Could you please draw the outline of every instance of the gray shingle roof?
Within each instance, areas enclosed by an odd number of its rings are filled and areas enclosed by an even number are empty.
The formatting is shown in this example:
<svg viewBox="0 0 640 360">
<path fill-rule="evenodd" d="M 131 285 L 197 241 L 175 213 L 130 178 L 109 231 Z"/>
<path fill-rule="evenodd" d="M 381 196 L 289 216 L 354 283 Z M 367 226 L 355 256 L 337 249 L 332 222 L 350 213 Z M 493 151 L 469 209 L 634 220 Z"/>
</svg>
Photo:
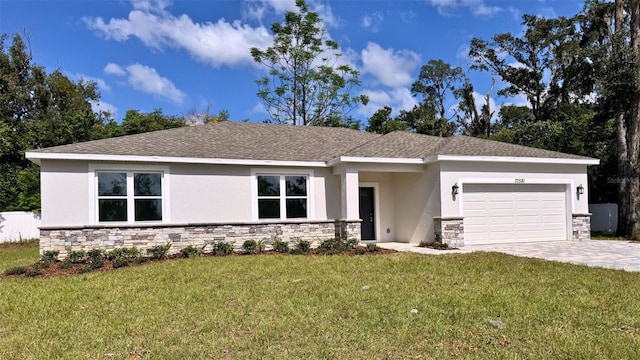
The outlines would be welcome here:
<svg viewBox="0 0 640 360">
<path fill-rule="evenodd" d="M 214 124 L 185 127 L 73 144 L 41 149 L 33 152 L 53 153 L 124 155 L 205 158 L 273 160 L 278 161 L 327 161 L 339 156 L 349 149 L 381 136 L 344 128 L 310 127 L 279 125 L 226 121 Z"/>
<path fill-rule="evenodd" d="M 464 136 L 443 138 L 399 131 L 384 135 L 372 134 L 344 128 L 310 127 L 265 124 L 227 121 L 214 124 L 186 127 L 41 149 L 32 152 L 37 153 L 124 155 L 227 159 L 272 160 L 277 161 L 316 161 L 325 162 L 341 156 L 357 157 L 404 158 L 425 158 L 438 155 L 521 157 L 564 159 L 591 159 L 586 157 Z"/>
</svg>

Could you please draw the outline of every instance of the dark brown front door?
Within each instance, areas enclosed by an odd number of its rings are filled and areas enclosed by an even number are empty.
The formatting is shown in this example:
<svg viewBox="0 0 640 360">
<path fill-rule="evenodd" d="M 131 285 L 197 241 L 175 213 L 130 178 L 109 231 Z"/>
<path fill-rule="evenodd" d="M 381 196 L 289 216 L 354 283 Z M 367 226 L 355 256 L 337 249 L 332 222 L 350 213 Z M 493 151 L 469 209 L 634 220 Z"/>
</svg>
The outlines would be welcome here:
<svg viewBox="0 0 640 360">
<path fill-rule="evenodd" d="M 375 240 L 375 228 L 374 187 L 359 187 L 359 196 L 360 218 L 362 219 L 361 228 L 361 240 Z"/>
</svg>

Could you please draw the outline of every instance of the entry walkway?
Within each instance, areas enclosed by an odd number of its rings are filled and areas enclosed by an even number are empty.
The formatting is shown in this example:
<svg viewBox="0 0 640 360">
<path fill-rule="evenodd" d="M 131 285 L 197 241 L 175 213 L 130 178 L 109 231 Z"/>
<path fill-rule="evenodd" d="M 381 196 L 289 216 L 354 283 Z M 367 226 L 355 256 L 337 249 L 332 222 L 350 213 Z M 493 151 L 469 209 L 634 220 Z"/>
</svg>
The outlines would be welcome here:
<svg viewBox="0 0 640 360">
<path fill-rule="evenodd" d="M 579 242 L 564 241 L 506 244 L 484 245 L 472 245 L 463 247 L 458 250 L 438 250 L 417 247 L 412 244 L 394 242 L 390 243 L 379 243 L 379 247 L 401 251 L 438 255 L 456 253 L 469 253 L 477 251 L 499 252 L 517 256 L 543 259 L 562 262 L 614 269 L 621 269 L 629 271 L 640 271 L 640 243 L 631 243 L 627 241 L 601 240 L 588 240 Z"/>
</svg>

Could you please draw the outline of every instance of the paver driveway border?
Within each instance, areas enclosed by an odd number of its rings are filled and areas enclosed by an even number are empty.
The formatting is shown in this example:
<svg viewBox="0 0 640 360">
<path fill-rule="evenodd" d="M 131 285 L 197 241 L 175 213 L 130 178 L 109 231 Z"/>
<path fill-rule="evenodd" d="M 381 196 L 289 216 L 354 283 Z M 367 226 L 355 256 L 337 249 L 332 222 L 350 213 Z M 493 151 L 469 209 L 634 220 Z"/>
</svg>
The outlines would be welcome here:
<svg viewBox="0 0 640 360">
<path fill-rule="evenodd" d="M 477 251 L 499 252 L 522 257 L 538 258 L 547 260 L 598 267 L 631 271 L 640 271 L 640 244 L 627 241 L 607 240 L 586 240 L 584 241 L 561 241 L 481 245 L 472 245 L 463 247 L 458 250 L 438 250 L 417 247 L 413 244 L 403 243 L 378 243 L 380 247 L 402 251 L 438 255 L 456 253 L 469 253 Z"/>
</svg>

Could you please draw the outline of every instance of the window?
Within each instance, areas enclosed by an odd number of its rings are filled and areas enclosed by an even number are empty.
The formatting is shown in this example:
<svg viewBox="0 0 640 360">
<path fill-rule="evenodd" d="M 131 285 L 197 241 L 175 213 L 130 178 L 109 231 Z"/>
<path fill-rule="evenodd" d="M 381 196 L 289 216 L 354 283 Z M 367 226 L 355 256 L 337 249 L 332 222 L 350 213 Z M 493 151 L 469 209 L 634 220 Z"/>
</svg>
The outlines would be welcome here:
<svg viewBox="0 0 640 360">
<path fill-rule="evenodd" d="M 257 175 L 258 219 L 277 219 L 308 218 L 308 176 L 304 175 Z"/>
<path fill-rule="evenodd" d="M 110 172 L 97 172 L 98 192 L 97 196 L 98 218 L 99 222 L 129 222 L 162 221 L 163 217 L 162 194 L 162 174 L 158 173 Z"/>
</svg>

